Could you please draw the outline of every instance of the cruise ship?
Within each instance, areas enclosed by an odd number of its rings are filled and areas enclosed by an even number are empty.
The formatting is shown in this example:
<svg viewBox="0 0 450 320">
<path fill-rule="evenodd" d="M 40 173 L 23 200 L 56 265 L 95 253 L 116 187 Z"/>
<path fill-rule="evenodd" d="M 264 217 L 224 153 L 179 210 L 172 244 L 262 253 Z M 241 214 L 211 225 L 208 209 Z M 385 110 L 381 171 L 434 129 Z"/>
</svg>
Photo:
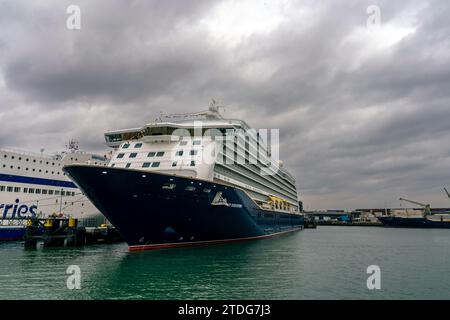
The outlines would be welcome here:
<svg viewBox="0 0 450 320">
<path fill-rule="evenodd" d="M 98 155 L 80 151 L 76 142 L 72 141 L 67 146 L 67 150 L 53 155 L 47 155 L 43 153 L 34 153 L 14 150 L 0 149 L 0 240 L 12 240 L 21 239 L 25 231 L 23 224 L 26 218 L 31 216 L 40 217 L 54 216 L 65 217 L 76 217 L 81 225 L 86 226 L 97 226 L 106 219 L 98 210 L 82 193 L 61 169 L 66 165 L 74 163 L 84 163 L 99 167 L 105 167 L 109 160 L 107 155 Z"/>
<path fill-rule="evenodd" d="M 273 151 L 264 132 L 253 130 L 243 121 L 223 118 L 217 105 L 213 104 L 206 111 L 166 116 L 138 128 L 110 131 L 105 133 L 106 144 L 114 149 L 110 162 L 106 168 L 83 164 L 66 165 L 63 169 L 116 228 L 127 242 L 131 251 L 214 244 L 267 238 L 303 229 L 304 217 L 300 209 L 295 179 L 283 166 L 282 162 L 272 156 Z"/>
</svg>

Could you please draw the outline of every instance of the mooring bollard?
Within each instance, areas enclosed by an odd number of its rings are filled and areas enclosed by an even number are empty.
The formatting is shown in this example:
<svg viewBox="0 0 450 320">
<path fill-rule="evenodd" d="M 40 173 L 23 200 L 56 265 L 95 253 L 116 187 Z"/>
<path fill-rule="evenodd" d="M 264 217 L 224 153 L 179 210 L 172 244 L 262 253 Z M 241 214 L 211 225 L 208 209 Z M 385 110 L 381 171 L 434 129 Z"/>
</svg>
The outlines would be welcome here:
<svg viewBox="0 0 450 320">
<path fill-rule="evenodd" d="M 75 245 L 78 246 L 84 246 L 86 243 L 86 230 L 84 227 L 80 227 L 76 229 Z"/>
<path fill-rule="evenodd" d="M 37 243 L 37 239 L 35 236 L 38 232 L 39 228 L 39 224 L 37 220 L 33 219 L 28 219 L 26 225 L 26 229 L 24 237 L 24 244 L 25 248 L 36 248 Z"/>
<path fill-rule="evenodd" d="M 43 237 L 44 243 L 44 247 L 53 247 L 64 246 L 65 238 L 65 236 L 61 235 L 59 231 L 62 229 L 61 226 L 61 220 L 58 220 L 54 218 L 47 218 L 44 224 L 44 233 Z"/>
<path fill-rule="evenodd" d="M 77 227 L 78 223 L 78 220 L 71 217 L 68 222 L 67 232 L 66 241 L 66 246 L 80 246 L 78 236 L 79 236 L 79 232 Z"/>
</svg>

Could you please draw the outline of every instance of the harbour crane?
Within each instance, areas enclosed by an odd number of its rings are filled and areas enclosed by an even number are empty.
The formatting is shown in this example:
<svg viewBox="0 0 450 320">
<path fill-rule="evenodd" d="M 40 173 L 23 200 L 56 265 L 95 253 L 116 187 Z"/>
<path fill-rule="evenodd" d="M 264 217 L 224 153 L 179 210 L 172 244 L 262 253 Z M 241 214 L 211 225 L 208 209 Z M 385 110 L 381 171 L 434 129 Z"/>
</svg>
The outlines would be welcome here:
<svg viewBox="0 0 450 320">
<path fill-rule="evenodd" d="M 443 188 L 445 193 L 446 193 L 449 198 L 450 198 L 450 194 L 446 188 L 445 187 Z"/>
<path fill-rule="evenodd" d="M 424 208 L 424 216 L 432 215 L 431 214 L 431 208 L 430 204 L 423 204 L 418 202 L 403 198 L 401 198 L 398 200 L 408 202 L 413 204 L 418 205 Z"/>
</svg>

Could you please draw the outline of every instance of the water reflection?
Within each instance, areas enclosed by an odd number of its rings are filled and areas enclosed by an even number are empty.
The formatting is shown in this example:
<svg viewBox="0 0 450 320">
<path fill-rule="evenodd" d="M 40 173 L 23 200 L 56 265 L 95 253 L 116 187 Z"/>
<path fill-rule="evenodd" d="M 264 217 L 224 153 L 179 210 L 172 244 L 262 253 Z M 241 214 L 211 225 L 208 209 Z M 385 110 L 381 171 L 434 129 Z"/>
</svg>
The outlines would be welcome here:
<svg viewBox="0 0 450 320">
<path fill-rule="evenodd" d="M 90 291 L 91 295 L 97 297 L 104 297 L 103 288 L 114 288 L 114 298 L 178 299 L 205 299 L 209 298 L 224 299 L 248 297 L 250 290 L 257 291 L 259 299 L 263 296 L 270 298 L 270 285 L 279 275 L 280 270 L 278 263 L 282 262 L 285 268 L 289 260 L 283 260 L 273 259 L 273 251 L 276 247 L 268 240 L 261 241 L 196 248 L 186 249 L 176 249 L 157 251 L 124 254 L 114 268 L 110 269 L 108 275 L 96 272 L 95 277 L 99 280 L 98 285 Z M 283 242 L 283 239 L 270 240 Z"/>
<path fill-rule="evenodd" d="M 450 299 L 450 278 L 448 274 L 450 262 L 450 238 L 447 230 L 401 230 L 378 228 L 357 228 L 323 227 L 316 230 L 307 230 L 287 236 L 260 241 L 187 249 L 176 249 L 129 253 L 126 244 L 89 246 L 82 248 L 73 248 L 23 250 L 23 243 L 0 243 L 0 286 L 4 299 L 382 299 L 431 299 L 435 298 Z M 382 273 L 382 291 L 367 291 L 366 282 L 366 268 L 373 264 L 379 265 Z M 66 270 L 69 265 L 78 265 L 81 269 L 81 290 L 70 291 L 66 286 L 67 275 Z"/>
</svg>

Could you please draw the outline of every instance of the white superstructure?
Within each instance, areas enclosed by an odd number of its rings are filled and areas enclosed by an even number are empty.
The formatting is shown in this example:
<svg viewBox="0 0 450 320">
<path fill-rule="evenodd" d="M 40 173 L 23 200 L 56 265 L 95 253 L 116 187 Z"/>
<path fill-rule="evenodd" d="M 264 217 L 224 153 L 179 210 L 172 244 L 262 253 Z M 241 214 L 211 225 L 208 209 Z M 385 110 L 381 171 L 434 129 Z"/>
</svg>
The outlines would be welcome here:
<svg viewBox="0 0 450 320">
<path fill-rule="evenodd" d="M 83 163 L 102 166 L 106 166 L 109 160 L 107 156 L 101 156 L 80 151 L 73 141 L 68 145 L 68 150 L 54 155 L 46 155 L 42 153 L 34 153 L 12 150 L 0 149 L 0 218 L 22 218 L 34 215 L 45 217 L 51 215 L 77 217 L 82 225 L 96 225 L 105 219 L 99 212 L 66 175 L 62 170 L 64 165 L 76 163 Z"/>
<path fill-rule="evenodd" d="M 107 145 L 116 149 L 108 166 L 152 171 L 210 181 L 237 187 L 245 191 L 254 202 L 262 208 L 293 213 L 299 213 L 298 197 L 296 189 L 295 180 L 289 172 L 283 168 L 282 162 L 273 160 L 266 142 L 256 130 L 252 130 L 244 121 L 233 119 L 224 119 L 219 113 L 217 107 L 213 106 L 207 111 L 189 114 L 167 116 L 138 128 L 109 131 L 104 134 Z"/>
</svg>

